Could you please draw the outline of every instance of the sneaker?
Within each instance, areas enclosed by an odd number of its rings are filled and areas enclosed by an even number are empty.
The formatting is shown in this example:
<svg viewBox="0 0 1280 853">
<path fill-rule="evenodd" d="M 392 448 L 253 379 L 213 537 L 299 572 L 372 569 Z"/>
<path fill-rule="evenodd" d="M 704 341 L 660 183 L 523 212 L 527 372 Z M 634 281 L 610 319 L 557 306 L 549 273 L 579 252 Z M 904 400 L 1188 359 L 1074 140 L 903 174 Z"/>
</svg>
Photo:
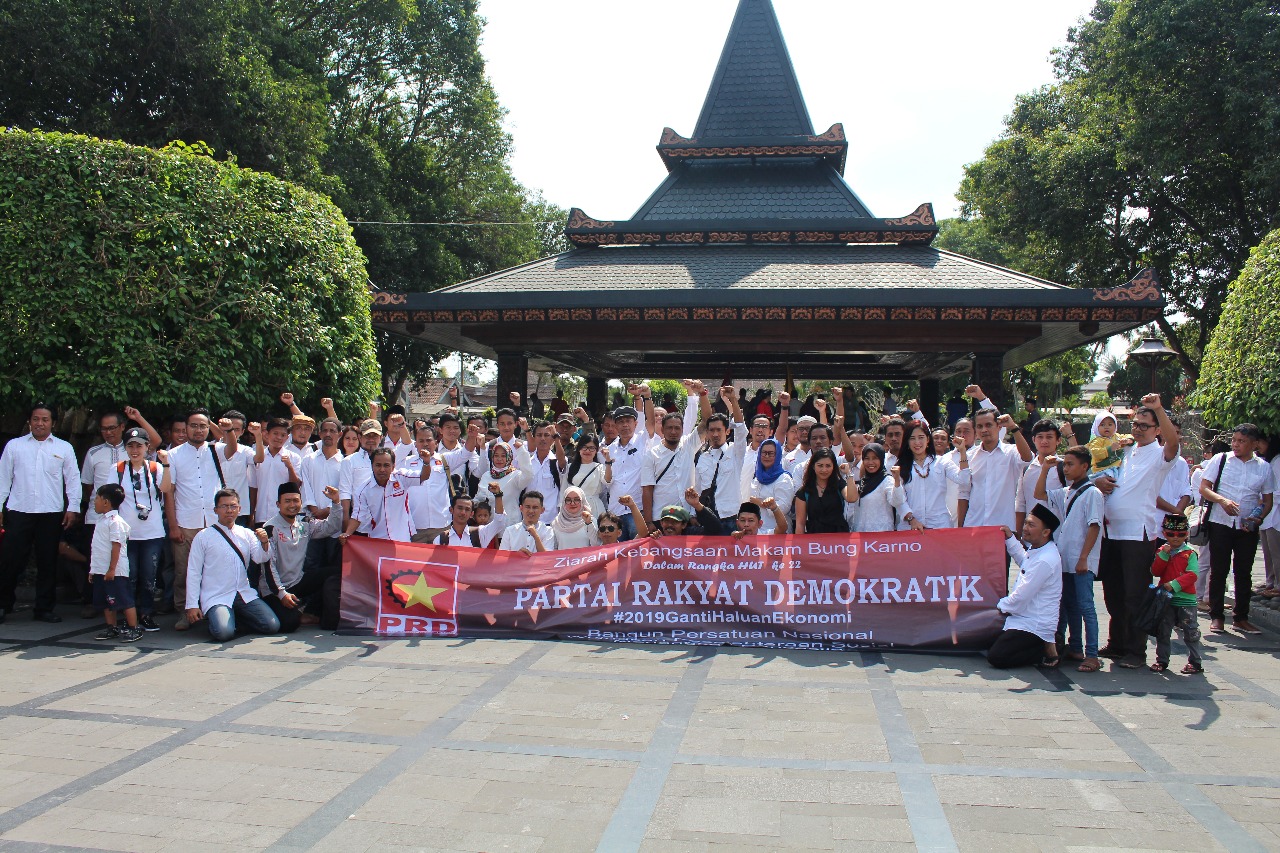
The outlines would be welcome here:
<svg viewBox="0 0 1280 853">
<path fill-rule="evenodd" d="M 118 627 L 109 625 L 94 637 L 95 640 L 102 641 L 116 640 L 122 635 Z"/>
<path fill-rule="evenodd" d="M 174 624 L 174 629 L 178 631 L 185 631 L 190 629 L 191 625 L 189 620 L 184 615 Z"/>
<path fill-rule="evenodd" d="M 143 630 L 139 627 L 126 628 L 119 632 L 119 640 L 123 643 L 135 642 L 142 638 L 143 634 Z"/>
<path fill-rule="evenodd" d="M 138 622 L 138 627 L 146 632 L 153 632 L 161 630 L 150 614 L 140 616 Z"/>
</svg>

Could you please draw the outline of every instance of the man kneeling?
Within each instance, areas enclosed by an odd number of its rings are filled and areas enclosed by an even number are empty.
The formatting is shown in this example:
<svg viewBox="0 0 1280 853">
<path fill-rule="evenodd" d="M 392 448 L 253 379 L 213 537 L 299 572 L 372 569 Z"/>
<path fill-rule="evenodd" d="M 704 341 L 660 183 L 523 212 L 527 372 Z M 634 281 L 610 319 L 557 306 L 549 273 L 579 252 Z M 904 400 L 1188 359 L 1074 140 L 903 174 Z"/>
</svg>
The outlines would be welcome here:
<svg viewBox="0 0 1280 853">
<path fill-rule="evenodd" d="M 339 565 L 320 566 L 310 573 L 304 571 L 308 546 L 313 539 L 324 539 L 343 529 L 343 513 L 338 490 L 327 485 L 322 492 L 332 505 L 329 514 L 323 521 L 310 518 L 299 519 L 303 504 L 300 485 L 288 481 L 278 487 L 277 514 L 255 532 L 260 545 L 271 557 L 262 574 L 258 590 L 278 620 L 281 633 L 291 633 L 304 624 L 320 623 L 320 614 L 303 612 L 303 601 L 321 591 L 335 578 L 340 580 L 341 572 Z"/>
<path fill-rule="evenodd" d="M 1008 554 L 1020 565 L 1019 575 L 1010 594 L 999 601 L 997 607 L 1006 617 L 1004 629 L 988 652 L 988 661 L 994 667 L 1002 669 L 1041 663 L 1052 666 L 1057 662 L 1056 650 L 1053 645 L 1058 621 L 1062 587 L 1061 577 L 1062 567 L 1060 555 L 1051 537 L 1060 524 L 1058 517 L 1043 505 L 1036 505 L 1024 520 L 1022 532 L 1027 551 L 1019 544 L 1008 527 L 1003 527 Z"/>
<path fill-rule="evenodd" d="M 240 511 L 238 492 L 223 488 L 214 495 L 217 523 L 200 531 L 192 541 L 187 575 L 186 616 L 193 623 L 207 617 L 211 638 L 223 643 L 236 637 L 238 620 L 247 630 L 263 634 L 275 634 L 281 629 L 278 619 L 249 583 L 247 574 L 249 561 L 264 562 L 269 558 L 252 532 L 236 524 Z"/>
</svg>

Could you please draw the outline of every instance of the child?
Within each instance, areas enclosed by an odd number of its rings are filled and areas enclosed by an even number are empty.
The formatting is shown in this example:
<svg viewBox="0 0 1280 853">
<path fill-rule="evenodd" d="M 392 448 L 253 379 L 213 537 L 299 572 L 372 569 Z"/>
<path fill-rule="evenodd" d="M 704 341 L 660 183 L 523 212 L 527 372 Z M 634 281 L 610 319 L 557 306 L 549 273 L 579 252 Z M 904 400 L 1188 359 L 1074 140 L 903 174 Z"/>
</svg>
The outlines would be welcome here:
<svg viewBox="0 0 1280 853">
<path fill-rule="evenodd" d="M 106 627 L 96 636 L 95 640 L 109 640 L 118 639 L 122 642 L 134 642 L 140 639 L 143 632 L 138 626 L 133 594 L 129 578 L 129 565 L 126 553 L 130 526 L 120 517 L 118 510 L 125 498 L 124 490 L 119 484 L 109 483 L 96 490 L 94 510 L 102 516 L 95 528 L 91 546 L 90 578 L 95 606 L 103 611 Z M 117 609 L 125 610 L 127 626 L 122 632 L 117 626 Z"/>
<path fill-rule="evenodd" d="M 1156 662 L 1149 667 L 1154 672 L 1165 672 L 1168 668 L 1170 651 L 1170 634 L 1177 628 L 1188 649 L 1188 662 L 1180 672 L 1187 675 L 1203 673 L 1196 605 L 1196 586 L 1200 572 L 1196 550 L 1188 545 L 1189 524 L 1187 518 L 1180 514 L 1165 515 L 1162 530 L 1167 543 L 1159 549 L 1151 567 L 1152 574 L 1162 588 L 1173 593 L 1172 600 L 1156 632 Z"/>
<path fill-rule="evenodd" d="M 1093 460 L 1088 477 L 1093 482 L 1103 476 L 1108 476 L 1119 485 L 1123 458 L 1123 448 L 1133 443 L 1132 435 L 1116 435 L 1117 423 L 1115 416 L 1108 412 L 1103 412 L 1096 415 L 1091 432 L 1091 440 L 1084 445 L 1089 449 Z"/>
</svg>

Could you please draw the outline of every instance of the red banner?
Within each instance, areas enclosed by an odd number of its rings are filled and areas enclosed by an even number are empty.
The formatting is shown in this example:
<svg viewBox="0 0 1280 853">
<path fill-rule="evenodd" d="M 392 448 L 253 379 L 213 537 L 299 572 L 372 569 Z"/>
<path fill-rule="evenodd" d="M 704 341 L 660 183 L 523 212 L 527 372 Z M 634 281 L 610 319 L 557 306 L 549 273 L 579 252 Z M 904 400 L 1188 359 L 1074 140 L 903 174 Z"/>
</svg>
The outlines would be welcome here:
<svg viewBox="0 0 1280 853">
<path fill-rule="evenodd" d="M 680 537 L 638 540 L 611 546 L 536 554 L 401 543 L 355 537 L 345 543 L 340 631 L 381 636 L 543 636 L 603 642 L 692 644 L 840 650 L 897 648 L 972 651 L 988 648 L 1004 622 L 994 605 L 1007 591 L 1006 553 L 997 527 L 896 533 L 758 537 L 740 540 L 727 537 Z"/>
</svg>

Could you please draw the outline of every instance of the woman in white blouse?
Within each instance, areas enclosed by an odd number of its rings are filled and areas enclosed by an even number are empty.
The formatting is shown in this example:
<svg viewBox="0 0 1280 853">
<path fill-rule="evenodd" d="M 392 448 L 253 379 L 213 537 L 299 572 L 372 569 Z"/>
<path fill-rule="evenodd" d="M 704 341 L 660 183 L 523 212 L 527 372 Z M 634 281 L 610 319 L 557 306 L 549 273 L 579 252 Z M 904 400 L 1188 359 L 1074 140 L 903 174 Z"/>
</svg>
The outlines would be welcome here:
<svg viewBox="0 0 1280 853">
<path fill-rule="evenodd" d="M 496 483 L 504 498 L 504 509 L 508 524 L 515 524 L 521 521 L 520 494 L 526 487 L 531 478 L 531 466 L 527 449 L 521 441 L 515 441 L 516 455 L 521 456 L 524 463 L 520 468 L 514 467 L 512 453 L 505 444 L 495 443 L 488 448 L 490 468 L 481 475 L 477 491 L 478 496 L 489 492 L 489 483 Z"/>
<path fill-rule="evenodd" d="M 612 468 L 596 461 L 599 451 L 599 441 L 594 434 L 586 433 L 579 439 L 566 473 L 567 483 L 580 489 L 586 497 L 588 508 L 594 518 L 598 518 L 603 515 L 606 509 L 606 500 L 607 486 L 611 481 Z"/>
<path fill-rule="evenodd" d="M 561 491 L 559 511 L 550 524 L 555 536 L 556 550 L 593 547 L 601 544 L 595 521 L 587 506 L 586 497 L 581 489 L 575 486 L 568 486 Z"/>
<path fill-rule="evenodd" d="M 749 500 L 762 506 L 765 499 L 773 498 L 784 517 L 789 515 L 796 490 L 795 484 L 791 476 L 787 474 L 782 463 L 783 449 L 777 440 L 769 438 L 762 441 L 757 454 L 755 473 L 750 485 Z M 772 512 L 764 512 L 761 519 L 760 534 L 769 534 L 788 531 L 776 531 L 777 522 Z"/>
<path fill-rule="evenodd" d="M 886 450 L 879 443 L 870 443 L 864 447 L 859 479 L 848 478 L 846 488 L 846 514 L 853 532 L 884 532 L 895 530 L 895 509 L 901 501 L 901 491 L 895 488 L 897 477 L 890 477 L 885 469 Z M 847 463 L 841 469 L 847 468 Z"/>
<path fill-rule="evenodd" d="M 907 424 L 903 444 L 907 451 L 896 467 L 897 479 L 901 484 L 901 502 L 899 506 L 898 530 L 949 528 L 955 526 L 947 506 L 947 483 L 953 482 L 962 487 L 970 483 L 967 454 L 963 439 L 957 436 L 953 441 L 959 464 L 937 458 L 936 444 L 925 425 L 915 420 Z"/>
</svg>

